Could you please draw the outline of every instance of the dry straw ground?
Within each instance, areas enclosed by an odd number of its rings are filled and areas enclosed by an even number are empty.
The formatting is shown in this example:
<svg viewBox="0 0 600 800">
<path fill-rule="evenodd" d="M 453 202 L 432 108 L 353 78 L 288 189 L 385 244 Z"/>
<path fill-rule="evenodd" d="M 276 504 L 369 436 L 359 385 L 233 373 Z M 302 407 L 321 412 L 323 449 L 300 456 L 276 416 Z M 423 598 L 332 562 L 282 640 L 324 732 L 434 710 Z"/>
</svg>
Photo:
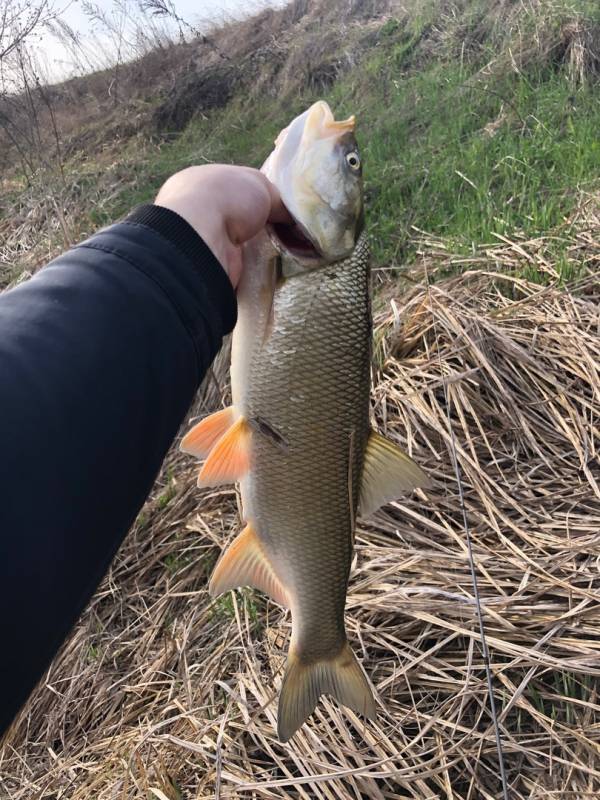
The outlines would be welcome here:
<svg viewBox="0 0 600 800">
<path fill-rule="evenodd" d="M 376 424 L 405 446 L 434 475 L 436 489 L 394 502 L 358 528 L 347 615 L 350 638 L 380 698 L 378 722 L 368 724 L 324 698 L 312 719 L 288 745 L 274 737 L 276 698 L 290 627 L 289 615 L 249 589 L 212 602 L 206 591 L 207 576 L 219 552 L 239 528 L 234 491 L 200 491 L 195 488 L 196 465 L 173 449 L 154 493 L 96 597 L 7 740 L 0 763 L 0 794 L 13 800 L 40 798 L 88 800 L 239 798 L 438 798 L 495 800 L 500 796 L 497 762 L 447 419 L 447 397 L 463 480 L 493 671 L 511 798 L 593 798 L 600 792 L 600 703 L 597 689 L 600 672 L 600 507 L 599 416 L 600 408 L 599 221 L 590 203 L 565 258 L 581 268 L 577 284 L 561 289 L 546 256 L 545 240 L 505 242 L 473 254 L 467 274 L 436 281 L 429 290 L 421 277 L 445 271 L 454 261 L 437 242 L 425 240 L 414 287 L 403 293 L 386 282 L 378 292 L 373 402 Z M 226 401 L 226 355 L 222 356 L 200 397 L 197 414 Z M 547 286 L 518 277 L 525 270 L 550 272 Z"/>
</svg>

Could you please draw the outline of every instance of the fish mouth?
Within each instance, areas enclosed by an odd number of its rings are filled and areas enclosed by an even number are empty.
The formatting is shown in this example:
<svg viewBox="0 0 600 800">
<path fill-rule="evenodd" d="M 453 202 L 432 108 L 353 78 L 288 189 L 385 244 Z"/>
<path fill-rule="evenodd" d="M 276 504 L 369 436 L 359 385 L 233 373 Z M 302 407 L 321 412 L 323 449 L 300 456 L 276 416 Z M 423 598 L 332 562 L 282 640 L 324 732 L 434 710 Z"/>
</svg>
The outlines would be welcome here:
<svg viewBox="0 0 600 800">
<path fill-rule="evenodd" d="M 323 261 L 323 254 L 303 226 L 294 219 L 293 224 L 273 223 L 267 227 L 271 239 L 278 252 L 287 254 L 296 259 L 305 262 L 318 262 Z"/>
</svg>

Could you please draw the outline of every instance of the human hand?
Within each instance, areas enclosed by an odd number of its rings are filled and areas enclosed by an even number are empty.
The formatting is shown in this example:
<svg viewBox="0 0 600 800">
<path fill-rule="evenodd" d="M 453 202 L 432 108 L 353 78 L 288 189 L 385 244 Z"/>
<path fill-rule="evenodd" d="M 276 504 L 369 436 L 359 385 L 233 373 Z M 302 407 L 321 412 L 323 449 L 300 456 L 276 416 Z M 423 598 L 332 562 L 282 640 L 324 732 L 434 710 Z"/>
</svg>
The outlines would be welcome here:
<svg viewBox="0 0 600 800">
<path fill-rule="evenodd" d="M 291 218 L 284 206 L 276 188 L 260 171 L 247 167 L 215 164 L 187 168 L 170 177 L 161 188 L 155 200 L 155 204 L 171 209 L 185 219 L 197 232 L 210 248 L 225 270 L 234 288 L 238 285 L 242 270 L 242 244 L 253 237 L 269 222 L 291 223 Z"/>
</svg>

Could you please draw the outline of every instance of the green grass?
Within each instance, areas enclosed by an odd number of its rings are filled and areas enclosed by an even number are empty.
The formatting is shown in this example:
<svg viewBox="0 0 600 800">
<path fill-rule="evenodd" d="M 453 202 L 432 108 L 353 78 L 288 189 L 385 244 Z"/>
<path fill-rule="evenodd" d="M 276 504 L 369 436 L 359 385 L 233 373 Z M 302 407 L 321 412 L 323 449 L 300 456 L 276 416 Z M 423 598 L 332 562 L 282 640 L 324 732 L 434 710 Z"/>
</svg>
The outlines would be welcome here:
<svg viewBox="0 0 600 800">
<path fill-rule="evenodd" d="M 466 89 L 457 69 L 443 68 L 414 77 L 412 89 L 405 87 L 392 96 L 387 120 L 383 112 L 364 147 L 371 192 L 371 228 L 377 240 L 376 255 L 383 261 L 401 261 L 410 249 L 411 225 L 455 240 L 462 247 L 493 240 L 493 233 L 509 234 L 517 228 L 534 237 L 561 223 L 577 196 L 577 189 L 598 171 L 600 146 L 593 133 L 600 123 L 600 108 L 591 108 L 583 97 L 568 110 L 569 89 L 555 77 L 536 87 L 522 80 L 504 79 L 497 88 L 512 104 L 504 108 L 507 120 L 500 118 L 502 99 L 478 88 Z M 499 122 L 494 135 L 484 133 L 482 121 Z M 413 103 L 412 114 L 406 110 Z"/>
<path fill-rule="evenodd" d="M 261 624 L 261 618 L 259 610 L 265 601 L 254 590 L 248 587 L 242 587 L 239 591 L 238 596 L 245 607 L 247 613 L 250 620 L 253 624 Z M 235 612 L 232 592 L 228 592 L 215 598 L 212 608 L 213 612 L 218 618 L 231 619 L 235 619 Z"/>
<path fill-rule="evenodd" d="M 157 498 L 157 504 L 160 509 L 164 509 L 176 495 L 177 489 L 176 491 L 175 479 L 172 470 L 167 470 L 167 484 L 165 488 Z"/>
<path fill-rule="evenodd" d="M 536 66 L 518 73 L 506 66 L 484 76 L 479 71 L 490 55 L 486 53 L 469 63 L 440 60 L 414 66 L 415 48 L 423 33 L 416 24 L 408 31 L 391 20 L 363 65 L 337 82 L 325 96 L 338 114 L 358 113 L 358 136 L 363 155 L 369 226 L 373 239 L 374 263 L 401 266 L 413 257 L 414 227 L 449 238 L 458 251 L 468 251 L 473 245 L 495 241 L 495 234 L 511 236 L 517 230 L 536 237 L 562 224 L 577 200 L 579 189 L 594 186 L 600 170 L 600 93 L 596 85 L 573 90 L 562 68 Z M 137 164 L 137 180 L 96 220 L 100 225 L 125 212 L 136 203 L 150 200 L 159 184 L 174 171 L 189 164 L 216 161 L 261 165 L 276 134 L 292 117 L 318 96 L 309 92 L 283 104 L 270 97 L 259 104 L 237 99 L 222 111 L 192 122 L 180 137 Z M 556 258 L 560 260 L 561 241 L 556 242 Z"/>
<path fill-rule="evenodd" d="M 538 712 L 554 721 L 569 725 L 574 725 L 578 717 L 578 704 L 594 702 L 594 682 L 591 676 L 584 675 L 562 670 L 556 670 L 548 674 L 545 680 L 532 681 L 528 686 L 528 698 L 531 704 Z M 522 714 L 518 711 L 517 718 L 520 731 L 526 724 L 527 714 Z"/>
<path fill-rule="evenodd" d="M 498 235 L 511 237 L 517 231 L 530 238 L 562 229 L 582 191 L 597 186 L 600 172 L 600 83 L 592 78 L 582 87 L 572 87 L 567 64 L 554 57 L 538 58 L 516 71 L 508 55 L 508 41 L 500 18 L 482 42 L 477 39 L 478 26 L 491 8 L 480 0 L 465 3 L 455 41 L 427 49 L 427 36 L 441 27 L 439 2 L 422 2 L 419 12 L 408 21 L 388 20 L 366 52 L 361 63 L 321 94 L 306 90 L 287 97 L 239 95 L 223 109 L 192 121 L 181 135 L 163 143 L 131 141 L 125 146 L 118 174 L 120 189 L 92 207 L 92 224 L 102 226 L 126 214 L 135 204 L 152 200 L 160 184 L 172 173 L 188 165 L 217 161 L 261 166 L 278 131 L 319 96 L 328 100 L 338 116 L 357 113 L 357 134 L 364 161 L 368 227 L 372 236 L 374 264 L 403 268 L 415 255 L 415 227 L 446 239 L 457 252 L 466 253 L 479 244 L 497 241 Z M 563 255 L 568 232 L 567 228 L 549 244 L 552 257 L 572 277 Z M 86 192 L 97 192 L 93 170 L 86 176 L 80 164 L 72 169 Z M 573 4 L 596 20 L 600 15 L 598 6 L 583 0 Z M 470 43 L 465 51 L 457 46 L 460 41 Z"/>
</svg>

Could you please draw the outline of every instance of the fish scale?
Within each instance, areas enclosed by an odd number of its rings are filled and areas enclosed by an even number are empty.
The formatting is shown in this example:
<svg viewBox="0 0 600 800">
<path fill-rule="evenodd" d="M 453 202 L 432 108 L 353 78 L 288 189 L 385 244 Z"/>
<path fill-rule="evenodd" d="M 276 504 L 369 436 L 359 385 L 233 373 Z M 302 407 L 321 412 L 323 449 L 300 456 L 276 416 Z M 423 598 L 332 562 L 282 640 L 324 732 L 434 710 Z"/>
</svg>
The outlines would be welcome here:
<svg viewBox="0 0 600 800">
<path fill-rule="evenodd" d="M 286 280 L 275 290 L 271 335 L 254 355 L 249 372 L 249 387 L 244 402 L 247 419 L 261 419 L 284 439 L 284 447 L 265 432 L 251 437 L 250 461 L 261 466 L 242 482 L 242 498 L 246 519 L 252 522 L 266 554 L 294 598 L 294 617 L 299 617 L 295 639 L 296 654 L 305 663 L 336 655 L 346 642 L 343 614 L 352 552 L 352 524 L 356 513 L 363 454 L 369 431 L 369 405 L 371 328 L 368 243 L 363 233 L 351 258 L 314 272 L 309 270 Z M 352 475 L 352 499 L 348 487 Z"/>
</svg>

